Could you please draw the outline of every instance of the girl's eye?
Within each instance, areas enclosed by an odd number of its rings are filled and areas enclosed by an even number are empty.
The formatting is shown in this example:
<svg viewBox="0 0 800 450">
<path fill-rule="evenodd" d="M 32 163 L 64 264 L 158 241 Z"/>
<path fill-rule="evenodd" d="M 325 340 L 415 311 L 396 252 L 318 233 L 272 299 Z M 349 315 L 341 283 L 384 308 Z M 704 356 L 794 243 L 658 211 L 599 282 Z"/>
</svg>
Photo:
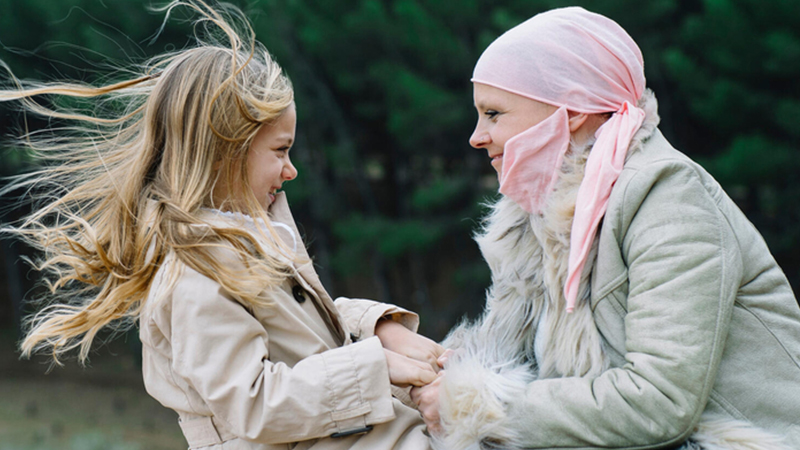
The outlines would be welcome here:
<svg viewBox="0 0 800 450">
<path fill-rule="evenodd" d="M 486 110 L 484 114 L 491 120 L 495 119 L 498 116 L 499 112 L 494 110 Z"/>
</svg>

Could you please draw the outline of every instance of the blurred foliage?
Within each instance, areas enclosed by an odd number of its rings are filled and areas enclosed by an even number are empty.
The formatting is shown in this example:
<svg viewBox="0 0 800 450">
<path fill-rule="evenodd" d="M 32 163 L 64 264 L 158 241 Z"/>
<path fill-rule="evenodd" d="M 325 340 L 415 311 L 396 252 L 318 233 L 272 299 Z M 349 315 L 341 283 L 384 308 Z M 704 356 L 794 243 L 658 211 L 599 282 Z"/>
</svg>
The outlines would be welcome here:
<svg viewBox="0 0 800 450">
<path fill-rule="evenodd" d="M 695 131 L 682 137 L 689 154 L 703 155 L 699 158 L 713 175 L 723 184 L 762 233 L 795 287 L 800 283 L 800 258 L 796 257 L 800 239 L 797 225 L 800 218 L 800 184 L 793 175 L 800 169 L 800 129 L 797 125 L 800 114 L 800 86 L 797 82 L 800 71 L 800 10 L 793 0 L 762 2 L 751 0 L 704 0 L 702 9 L 684 17 L 673 42 L 664 50 L 662 58 L 686 110 L 686 120 L 691 121 Z"/>
<path fill-rule="evenodd" d="M 794 285 L 800 285 L 800 204 L 800 182 L 791 175 L 798 169 L 800 132 L 800 12 L 795 0 L 654 0 L 646 2 L 635 0 L 245 0 L 233 2 L 247 11 L 259 37 L 276 56 L 295 83 L 299 115 L 298 141 L 294 154 L 301 177 L 287 188 L 298 221 L 302 223 L 324 281 L 334 294 L 376 297 L 422 311 L 423 331 L 439 338 L 464 311 L 478 311 L 490 276 L 469 236 L 479 223 L 482 202 L 496 195 L 496 179 L 485 155 L 466 144 L 475 120 L 469 80 L 473 65 L 484 48 L 502 32 L 544 9 L 577 4 L 612 17 L 631 33 L 644 52 L 647 81 L 659 99 L 663 133 L 681 150 L 700 161 L 716 176 L 763 233 Z M 0 0 L 0 56 L 19 76 L 39 79 L 72 78 L 101 81 L 109 68 L 145 60 L 148 56 L 190 43 L 191 24 L 171 18 L 161 35 L 151 41 L 164 15 L 147 13 L 144 1 L 59 0 Z M 5 152 L 2 166 L 18 170 L 28 160 Z M 0 128 L 20 123 L 19 116 L 0 110 Z"/>
</svg>

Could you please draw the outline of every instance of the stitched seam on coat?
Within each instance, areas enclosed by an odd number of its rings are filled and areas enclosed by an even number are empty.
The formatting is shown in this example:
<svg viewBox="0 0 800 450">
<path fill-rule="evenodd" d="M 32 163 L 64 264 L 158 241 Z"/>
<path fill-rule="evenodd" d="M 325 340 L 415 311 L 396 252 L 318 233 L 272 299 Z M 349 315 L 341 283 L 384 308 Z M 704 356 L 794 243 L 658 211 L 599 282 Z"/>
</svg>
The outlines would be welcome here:
<svg viewBox="0 0 800 450">
<path fill-rule="evenodd" d="M 364 333 L 362 332 L 365 319 L 370 309 L 371 309 L 377 306 L 378 305 L 371 305 L 366 308 L 365 308 L 363 312 L 359 317 L 356 325 L 357 327 L 358 336 L 357 337 L 359 340 L 362 339 Z M 374 335 L 374 331 L 373 329 L 373 333 Z"/>
<path fill-rule="evenodd" d="M 186 390 L 183 386 L 189 385 L 190 384 L 185 382 L 181 384 L 176 380 L 176 376 L 173 362 L 182 364 L 183 362 L 181 358 L 175 359 L 171 357 L 168 357 L 169 365 L 168 364 L 169 371 L 169 375 L 172 380 L 172 383 L 179 388 L 179 389 L 184 396 L 187 402 L 187 404 L 191 409 L 194 414 L 202 415 L 202 413 L 198 412 L 191 400 Z M 174 347 L 172 344 L 173 339 L 170 339 L 170 344 L 171 350 L 174 355 Z M 172 293 L 168 294 L 172 297 Z M 171 333 L 175 330 L 171 329 Z M 171 300 L 174 302 L 174 299 Z"/>
<path fill-rule="evenodd" d="M 336 391 L 332 388 L 331 383 L 330 371 L 328 367 L 327 360 L 323 352 L 321 358 L 325 373 L 325 386 L 330 396 L 332 401 L 331 410 L 335 411 L 337 407 L 338 402 L 336 394 Z M 338 423 L 331 418 L 338 433 L 342 431 L 339 427 Z"/>
<path fill-rule="evenodd" d="M 717 226 L 719 246 L 717 252 L 717 257 L 720 258 L 721 274 L 718 285 L 718 292 L 722 293 L 727 281 L 726 276 L 726 260 L 723 254 L 723 244 L 722 231 L 718 222 Z M 723 309 L 721 305 L 718 309 L 715 325 L 715 333 L 710 355 L 713 356 L 716 352 L 719 345 L 719 341 L 721 332 L 720 326 L 722 319 Z M 707 392 L 706 396 L 709 398 L 712 392 L 713 383 L 716 377 L 716 372 L 712 378 L 711 364 L 709 364 L 703 384 L 703 390 Z M 705 409 L 705 405 L 700 409 L 693 416 L 692 424 L 696 424 Z M 715 212 L 724 218 L 724 214 L 719 210 L 718 205 L 715 200 L 714 204 L 717 208 Z M 691 428 L 687 430 L 690 434 L 695 425 L 691 425 Z"/>
<path fill-rule="evenodd" d="M 331 413 L 333 420 L 338 421 L 342 421 L 361 416 L 365 416 L 371 412 L 371 405 L 362 402 L 359 406 L 357 406 L 344 410 L 335 411 Z"/>
<path fill-rule="evenodd" d="M 694 414 L 689 428 L 674 438 L 663 444 L 680 444 L 691 434 L 696 425 L 706 408 L 703 404 L 703 408 L 699 408 Z M 718 224 L 718 237 L 719 245 L 716 256 L 720 259 L 721 271 L 722 276 L 719 277 L 718 291 L 722 292 L 723 288 L 726 284 L 724 279 L 726 265 L 722 253 L 722 233 Z M 720 325 L 722 318 L 722 309 L 721 306 L 718 310 L 715 323 L 715 330 L 713 342 L 710 355 L 713 355 L 716 351 L 720 334 L 721 334 Z M 709 364 L 703 383 L 703 390 L 708 392 L 707 396 L 710 400 L 713 390 L 713 380 L 711 376 L 711 367 Z M 717 214 L 725 216 L 718 208 L 716 210 Z"/>
<path fill-rule="evenodd" d="M 176 377 L 173 363 L 177 362 L 171 355 L 163 354 L 168 362 L 167 369 L 172 383 L 183 395 L 187 405 L 193 414 L 202 415 L 195 407 L 184 387 L 189 383 L 179 383 Z M 180 272 L 174 275 L 176 280 L 183 275 L 183 265 L 174 263 L 171 259 L 174 253 L 168 252 L 161 263 L 161 267 L 166 267 L 166 264 L 173 264 L 168 269 L 176 270 Z M 168 304 L 175 302 L 173 298 L 175 284 L 174 283 L 169 292 L 163 293 L 159 296 L 160 300 L 157 305 L 151 305 L 161 310 Z M 168 274 L 166 269 L 164 272 L 158 272 L 157 275 L 164 274 L 156 279 L 154 279 L 154 283 L 150 287 L 148 291 L 148 296 L 153 293 L 157 293 L 156 289 L 161 289 L 165 278 Z M 161 333 L 161 329 L 155 319 L 156 311 L 152 311 L 147 320 L 148 323 L 152 322 Z M 173 338 L 168 338 L 162 333 L 163 340 L 168 342 L 170 347 L 170 353 L 174 354 Z M 170 322 L 172 323 L 172 312 L 170 309 Z M 170 331 L 170 335 L 174 330 L 171 324 Z M 170 303 L 165 300 L 168 297 L 170 298 Z"/>
<path fill-rule="evenodd" d="M 718 292 L 722 292 L 727 280 L 723 280 L 725 273 L 726 266 L 723 252 L 722 231 L 718 222 L 717 225 L 717 234 L 718 244 L 717 257 L 720 259 L 721 271 L 722 276 L 719 277 Z M 694 414 L 689 428 L 674 438 L 663 444 L 679 444 L 683 441 L 682 436 L 691 434 L 692 430 L 704 411 L 705 407 L 698 409 Z M 710 355 L 714 355 L 719 345 L 719 340 L 721 332 L 720 328 L 720 324 L 722 320 L 722 309 L 721 306 L 718 310 L 715 323 L 715 333 Z M 704 192 L 708 194 L 714 205 L 716 214 L 727 220 L 724 214 L 720 211 L 718 201 L 705 187 L 700 176 L 695 169 L 693 171 Z M 710 396 L 714 380 L 711 376 L 711 368 L 709 364 L 703 383 L 703 390 Z M 634 184 L 632 179 L 642 173 L 639 170 L 633 169 L 637 172 L 631 177 L 631 181 L 627 183 L 623 197 L 623 204 L 627 196 L 628 190 Z M 688 166 L 681 161 L 676 161 L 683 166 Z M 627 223 L 626 218 L 622 217 L 623 223 Z M 671 158 L 667 162 L 675 162 Z M 688 169 L 694 169 L 690 165 Z"/>
<path fill-rule="evenodd" d="M 598 296 L 598 300 L 594 305 L 591 310 L 594 311 L 603 298 L 607 297 L 611 292 L 617 288 L 628 279 L 628 274 L 624 272 L 619 275 L 610 282 L 606 284 L 607 285 L 598 290 L 604 294 Z M 633 183 L 633 180 L 641 173 L 638 167 L 634 166 L 630 167 L 625 167 L 622 172 L 629 171 L 633 172 L 629 180 L 625 185 L 625 189 L 622 194 L 621 198 L 622 198 L 621 202 L 623 206 L 628 195 L 628 191 Z M 622 224 L 627 222 L 625 215 L 624 217 L 625 208 L 621 208 L 621 213 L 619 223 Z M 618 241 L 621 246 L 623 241 Z M 627 266 L 627 261 L 622 262 Z M 620 248 L 620 254 L 622 254 L 622 248 Z"/>
<path fill-rule="evenodd" d="M 634 172 L 632 176 L 631 174 L 630 180 L 626 183 L 624 191 L 622 195 L 622 204 L 621 211 L 623 214 L 620 215 L 620 224 L 629 223 L 630 219 L 624 216 L 625 210 L 624 206 L 626 202 L 626 198 L 628 197 L 628 192 L 631 187 L 634 183 L 634 179 L 641 173 L 638 168 L 634 168 L 630 170 Z M 637 211 L 632 213 L 634 215 L 639 210 L 637 206 Z M 623 261 L 626 266 L 627 266 L 627 261 Z M 624 244 L 621 240 L 619 244 Z"/>
<path fill-rule="evenodd" d="M 790 351 L 785 347 L 783 343 L 772 331 L 766 324 L 756 313 L 746 306 L 736 300 L 735 305 L 739 305 L 743 309 L 752 315 L 773 338 L 777 342 L 792 361 L 799 369 L 800 366 Z"/>
<path fill-rule="evenodd" d="M 723 396 L 716 391 L 712 389 L 709 397 L 709 401 L 716 403 L 722 409 L 729 414 L 737 419 L 745 421 L 749 421 L 747 417 L 732 404 Z"/>
<path fill-rule="evenodd" d="M 358 330 L 359 334 L 358 338 L 361 339 L 364 333 L 362 332 L 367 324 L 365 323 L 365 319 L 371 309 L 376 308 L 381 308 L 386 306 L 379 304 L 374 304 L 367 307 L 359 318 L 358 323 Z M 376 335 L 375 332 L 376 324 L 371 324 L 370 328 L 374 331 L 372 331 L 372 335 Z M 381 316 L 387 315 L 385 311 Z"/>
<path fill-rule="evenodd" d="M 196 408 L 195 408 L 186 391 L 182 386 L 182 385 L 177 382 L 173 368 L 173 359 L 168 357 L 169 365 L 169 374 L 173 384 L 178 387 L 181 392 L 186 400 L 187 404 L 191 410 L 191 412 L 195 414 L 202 415 L 202 413 L 198 412 Z"/>
<path fill-rule="evenodd" d="M 353 352 L 351 349 L 350 354 L 350 360 L 353 370 L 356 382 L 356 391 L 358 396 L 359 404 L 363 406 L 365 402 L 364 402 L 362 394 L 362 388 L 360 379 L 358 371 L 358 366 L 356 363 L 355 358 L 352 354 Z M 371 412 L 371 407 L 370 410 Z M 366 420 L 365 423 L 366 425 Z"/>
<path fill-rule="evenodd" d="M 628 273 L 623 272 L 601 289 L 597 290 L 603 294 L 598 296 L 598 300 L 595 304 L 591 311 L 593 311 L 601 301 L 607 297 L 615 290 L 621 286 L 628 278 Z"/>
<path fill-rule="evenodd" d="M 613 290 L 609 295 L 608 301 L 615 310 L 620 317 L 624 319 L 627 314 L 627 310 L 623 307 L 620 301 L 618 300 L 616 294 L 615 296 Z"/>
</svg>

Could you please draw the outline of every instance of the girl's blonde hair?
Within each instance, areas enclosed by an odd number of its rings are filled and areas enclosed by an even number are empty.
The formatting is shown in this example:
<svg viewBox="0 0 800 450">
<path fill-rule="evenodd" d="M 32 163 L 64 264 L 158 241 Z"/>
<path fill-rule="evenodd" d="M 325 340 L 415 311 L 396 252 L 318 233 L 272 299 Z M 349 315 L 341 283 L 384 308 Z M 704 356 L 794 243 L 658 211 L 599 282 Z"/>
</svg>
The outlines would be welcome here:
<svg viewBox="0 0 800 450">
<path fill-rule="evenodd" d="M 209 6 L 201 0 L 177 0 L 159 9 L 169 14 L 176 7 L 189 7 L 201 16 L 197 24 L 222 33 L 197 38 L 198 45 L 152 59 L 127 80 L 101 87 L 77 83 L 46 83 L 22 82 L 11 76 L 15 86 L 0 90 L 0 101 L 19 100 L 28 111 L 66 125 L 46 131 L 27 133 L 17 143 L 36 152 L 44 168 L 17 178 L 7 192 L 19 188 L 38 193 L 36 208 L 18 227 L 4 229 L 24 239 L 44 255 L 33 265 L 44 273 L 50 294 L 45 298 L 49 305 L 29 319 L 21 349 L 24 356 L 47 349 L 57 364 L 64 353 L 79 346 L 79 360 L 84 363 L 96 334 L 108 325 L 121 326 L 133 324 L 143 307 L 154 275 L 170 250 L 186 265 L 218 282 L 228 293 L 248 307 L 262 306 L 261 290 L 286 278 L 292 264 L 279 255 L 288 254 L 250 189 L 245 168 L 250 143 L 261 126 L 273 122 L 293 104 L 293 89 L 285 74 L 256 39 L 242 12 L 228 5 Z M 201 219 L 201 209 L 208 208 L 236 208 L 265 222 L 266 250 L 247 231 L 212 226 Z M 215 205 L 211 194 L 216 182 L 239 187 L 246 204 Z M 36 101 L 37 95 L 71 99 L 72 107 L 45 106 Z M 228 265 L 216 258 L 221 248 L 235 253 L 243 264 Z"/>
</svg>

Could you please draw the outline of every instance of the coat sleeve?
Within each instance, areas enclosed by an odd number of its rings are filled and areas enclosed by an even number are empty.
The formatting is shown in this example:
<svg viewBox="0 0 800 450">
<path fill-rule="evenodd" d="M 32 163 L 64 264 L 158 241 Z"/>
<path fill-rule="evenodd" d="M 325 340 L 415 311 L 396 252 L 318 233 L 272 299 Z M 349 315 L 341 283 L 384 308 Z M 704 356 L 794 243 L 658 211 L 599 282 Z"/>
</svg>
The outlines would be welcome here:
<svg viewBox="0 0 800 450">
<path fill-rule="evenodd" d="M 608 370 L 595 378 L 567 378 L 538 380 L 529 383 L 505 408 L 519 444 L 526 448 L 664 448 L 684 442 L 692 432 L 706 406 L 721 358 L 742 270 L 740 251 L 733 231 L 718 206 L 722 193 L 704 185 L 706 181 L 688 161 L 671 161 L 656 164 L 632 175 L 626 185 L 621 211 L 606 219 L 620 222 L 603 224 L 618 227 L 622 254 L 628 267 L 627 313 L 624 320 L 626 365 Z"/>
<path fill-rule="evenodd" d="M 345 432 L 392 420 L 394 416 L 387 365 L 380 342 L 375 338 L 330 350 L 304 358 L 292 367 L 280 362 L 274 363 L 269 360 L 268 331 L 240 304 L 227 296 L 218 284 L 187 267 L 185 273 L 172 294 L 172 364 L 175 375 L 187 381 L 205 401 L 215 417 L 227 424 L 232 432 L 242 438 L 260 443 L 275 444 L 325 437 L 338 432 Z"/>
<path fill-rule="evenodd" d="M 372 300 L 340 297 L 335 300 L 335 306 L 344 319 L 348 330 L 352 332 L 358 340 L 362 340 L 375 335 L 375 328 L 378 320 L 385 317 L 400 323 L 412 331 L 416 332 L 419 325 L 419 318 L 417 314 L 391 304 L 377 302 Z"/>
</svg>

